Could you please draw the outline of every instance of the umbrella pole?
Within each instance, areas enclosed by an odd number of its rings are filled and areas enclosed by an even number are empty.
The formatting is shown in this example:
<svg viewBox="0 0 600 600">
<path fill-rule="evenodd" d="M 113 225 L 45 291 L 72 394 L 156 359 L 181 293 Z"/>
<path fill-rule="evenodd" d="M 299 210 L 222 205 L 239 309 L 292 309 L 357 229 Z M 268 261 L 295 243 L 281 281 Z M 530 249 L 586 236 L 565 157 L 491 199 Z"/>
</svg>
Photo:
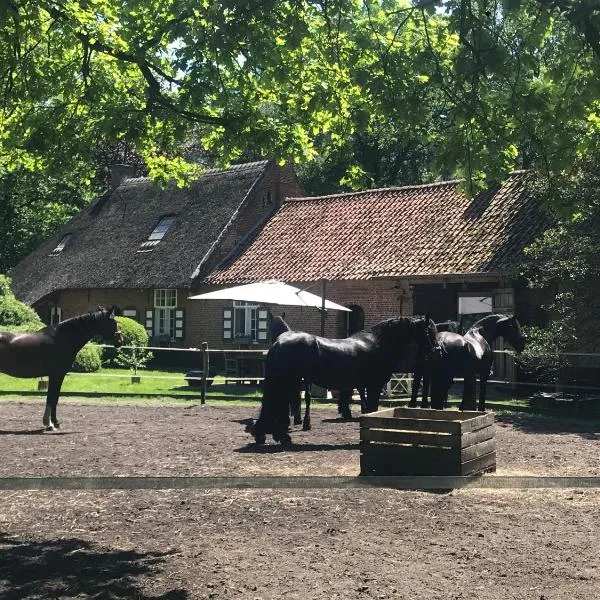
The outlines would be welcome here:
<svg viewBox="0 0 600 600">
<path fill-rule="evenodd" d="M 322 338 L 325 334 L 325 320 L 326 312 L 325 314 L 326 291 L 326 286 L 327 282 L 324 278 L 322 281 L 321 310 L 320 321 L 320 334 Z"/>
</svg>

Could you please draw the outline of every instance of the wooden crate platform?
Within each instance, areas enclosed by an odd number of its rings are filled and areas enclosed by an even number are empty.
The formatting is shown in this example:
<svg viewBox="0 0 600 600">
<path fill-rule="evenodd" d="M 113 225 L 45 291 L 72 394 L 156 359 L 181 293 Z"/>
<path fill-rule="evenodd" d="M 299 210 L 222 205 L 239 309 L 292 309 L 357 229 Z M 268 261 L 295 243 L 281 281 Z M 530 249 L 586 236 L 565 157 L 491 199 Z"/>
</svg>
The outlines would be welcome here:
<svg viewBox="0 0 600 600">
<path fill-rule="evenodd" d="M 496 453 L 494 434 L 494 414 L 472 411 L 439 410 L 396 407 L 360 416 L 360 454 L 361 474 L 394 476 L 411 475 L 469 475 L 486 471 L 495 471 Z"/>
</svg>

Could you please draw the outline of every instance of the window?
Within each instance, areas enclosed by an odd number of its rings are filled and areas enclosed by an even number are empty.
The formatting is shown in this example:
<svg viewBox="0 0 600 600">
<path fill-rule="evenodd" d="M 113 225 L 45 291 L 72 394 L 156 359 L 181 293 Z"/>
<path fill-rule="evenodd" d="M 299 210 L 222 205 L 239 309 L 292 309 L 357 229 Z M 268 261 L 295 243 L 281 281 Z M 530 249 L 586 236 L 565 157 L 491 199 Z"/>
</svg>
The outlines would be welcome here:
<svg viewBox="0 0 600 600">
<path fill-rule="evenodd" d="M 225 309 L 223 313 L 223 336 L 225 340 L 233 342 L 239 342 L 243 341 L 254 342 L 266 342 L 268 335 L 268 311 L 257 304 L 238 301 L 233 301 L 233 309 Z"/>
<path fill-rule="evenodd" d="M 158 289 L 154 291 L 154 306 L 157 308 L 175 308 L 177 304 L 177 289 Z"/>
<path fill-rule="evenodd" d="M 125 317 L 138 321 L 138 313 L 137 309 L 133 308 L 126 308 L 128 309 L 123 309 L 122 314 Z"/>
<path fill-rule="evenodd" d="M 181 341 L 184 337 L 184 308 L 177 308 L 177 290 L 173 289 L 158 289 L 154 291 L 154 308 L 145 312 L 145 326 L 149 336 L 160 338 L 164 341 Z"/>
<path fill-rule="evenodd" d="M 171 227 L 175 220 L 175 215 L 170 215 L 168 216 L 162 217 L 149 236 L 147 240 L 142 243 L 138 252 L 147 252 L 152 250 L 160 241 Z"/>
<path fill-rule="evenodd" d="M 59 324 L 62 320 L 62 310 L 60 307 L 56 306 L 52 306 L 50 310 L 50 325 L 55 326 Z"/>
<path fill-rule="evenodd" d="M 491 314 L 493 310 L 492 295 L 470 293 L 472 294 L 459 294 L 458 299 L 458 314 L 459 320 L 464 331 L 470 328 L 476 322 L 488 314 Z"/>
<path fill-rule="evenodd" d="M 72 236 L 72 234 L 65 234 L 62 238 L 59 243 L 50 254 L 51 256 L 60 254 L 62 252 Z"/>
</svg>

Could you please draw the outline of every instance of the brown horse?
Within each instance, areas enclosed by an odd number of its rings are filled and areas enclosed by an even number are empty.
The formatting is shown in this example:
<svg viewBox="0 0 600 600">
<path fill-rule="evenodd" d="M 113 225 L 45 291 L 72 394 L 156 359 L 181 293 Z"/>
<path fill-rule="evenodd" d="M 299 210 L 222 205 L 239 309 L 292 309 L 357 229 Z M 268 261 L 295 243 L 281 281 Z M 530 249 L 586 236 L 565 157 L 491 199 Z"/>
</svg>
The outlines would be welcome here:
<svg viewBox="0 0 600 600">
<path fill-rule="evenodd" d="M 55 326 L 48 326 L 34 333 L 0 332 L 0 371 L 15 377 L 29 378 L 49 376 L 49 383 L 43 420 L 46 430 L 53 430 L 60 427 L 56 412 L 60 391 L 65 375 L 72 365 L 79 350 L 95 336 L 99 336 L 116 347 L 122 346 L 122 338 L 114 317 L 117 311 L 116 306 L 109 309 L 98 308 L 98 310 L 66 320 Z"/>
</svg>

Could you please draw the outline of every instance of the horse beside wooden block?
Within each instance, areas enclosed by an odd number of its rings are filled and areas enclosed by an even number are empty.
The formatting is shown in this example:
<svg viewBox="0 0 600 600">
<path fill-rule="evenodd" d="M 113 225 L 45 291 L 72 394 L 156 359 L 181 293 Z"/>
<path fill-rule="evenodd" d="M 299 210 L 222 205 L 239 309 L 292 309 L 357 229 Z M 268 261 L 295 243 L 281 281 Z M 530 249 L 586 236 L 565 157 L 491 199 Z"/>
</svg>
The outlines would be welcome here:
<svg viewBox="0 0 600 600">
<path fill-rule="evenodd" d="M 496 462 L 494 431 L 494 414 L 470 411 L 431 410 L 396 407 L 360 416 L 360 454 L 361 475 L 410 476 L 419 475 L 460 476 L 495 470 Z"/>
</svg>

